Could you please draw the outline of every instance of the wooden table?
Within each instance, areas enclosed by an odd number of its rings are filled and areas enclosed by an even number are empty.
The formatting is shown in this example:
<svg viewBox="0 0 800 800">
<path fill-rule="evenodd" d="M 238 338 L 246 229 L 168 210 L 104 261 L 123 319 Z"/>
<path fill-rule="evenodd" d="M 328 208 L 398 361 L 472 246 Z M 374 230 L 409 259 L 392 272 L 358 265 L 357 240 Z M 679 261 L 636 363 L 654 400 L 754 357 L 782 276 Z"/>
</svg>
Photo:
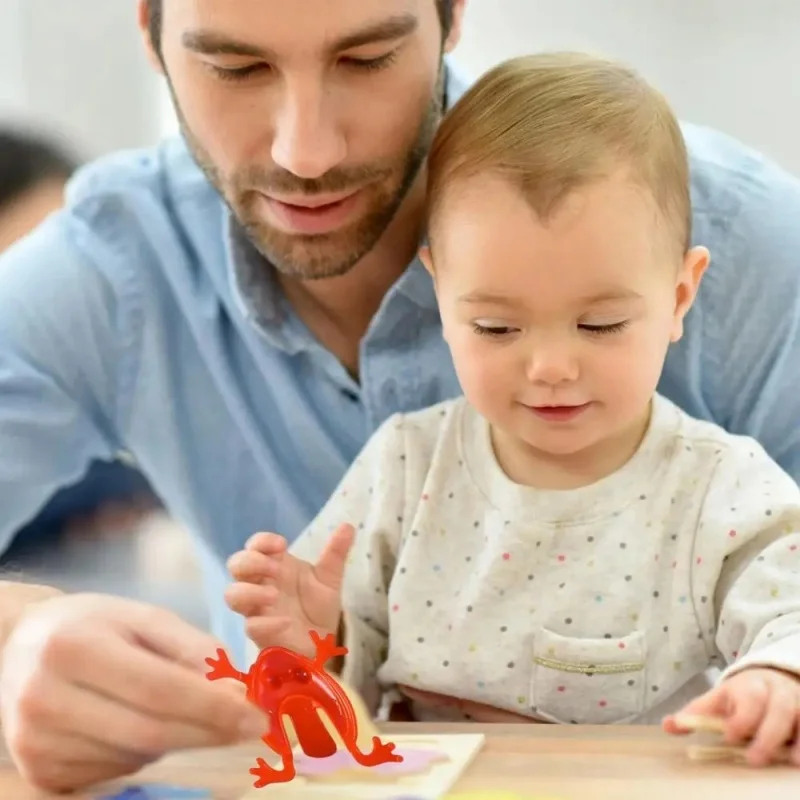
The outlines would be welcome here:
<svg viewBox="0 0 800 800">
<path fill-rule="evenodd" d="M 676 795 L 681 800 L 751 800 L 758 796 L 774 800 L 796 800 L 800 795 L 800 769 L 788 767 L 755 769 L 744 766 L 690 762 L 684 754 L 687 740 L 669 737 L 656 728 L 604 726 L 496 725 L 479 726 L 394 724 L 384 727 L 387 733 L 473 732 L 479 730 L 487 734 L 486 746 L 462 778 L 454 791 L 487 790 L 514 790 L 532 799 L 543 797 L 554 800 L 674 800 Z M 138 779 L 209 788 L 216 800 L 236 800 L 253 786 L 248 771 L 264 748 L 256 744 L 240 748 L 179 754 L 163 760 L 124 784 L 136 783 Z M 54 796 L 29 788 L 20 780 L 4 753 L 0 755 L 0 799 L 5 800 L 43 800 Z M 120 786 L 106 785 L 84 794 L 69 795 L 70 800 L 88 800 Z M 264 800 L 269 798 L 269 788 L 263 790 Z"/>
</svg>

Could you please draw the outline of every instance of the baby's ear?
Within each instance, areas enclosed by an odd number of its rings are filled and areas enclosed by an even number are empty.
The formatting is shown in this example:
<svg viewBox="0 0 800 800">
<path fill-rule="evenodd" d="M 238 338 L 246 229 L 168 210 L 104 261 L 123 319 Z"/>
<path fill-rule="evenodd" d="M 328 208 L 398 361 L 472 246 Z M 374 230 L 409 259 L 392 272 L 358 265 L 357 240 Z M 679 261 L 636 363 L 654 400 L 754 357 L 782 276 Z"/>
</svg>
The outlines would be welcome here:
<svg viewBox="0 0 800 800">
<path fill-rule="evenodd" d="M 703 276 L 710 263 L 710 253 L 705 247 L 697 246 L 690 249 L 685 257 L 683 266 L 679 273 L 676 288 L 676 296 L 673 326 L 671 341 L 676 342 L 682 338 L 684 327 L 684 319 L 694 302 Z"/>
<path fill-rule="evenodd" d="M 423 245 L 419 250 L 418 255 L 422 263 L 428 272 L 433 276 L 433 263 L 430 249 L 428 245 Z"/>
</svg>

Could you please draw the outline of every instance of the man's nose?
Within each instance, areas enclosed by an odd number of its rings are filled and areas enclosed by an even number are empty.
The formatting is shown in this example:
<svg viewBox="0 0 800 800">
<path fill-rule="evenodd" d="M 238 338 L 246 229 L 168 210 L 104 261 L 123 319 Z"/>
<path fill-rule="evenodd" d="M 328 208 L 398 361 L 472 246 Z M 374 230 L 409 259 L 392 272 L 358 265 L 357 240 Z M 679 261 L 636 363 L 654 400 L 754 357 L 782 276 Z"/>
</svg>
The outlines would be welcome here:
<svg viewBox="0 0 800 800">
<path fill-rule="evenodd" d="M 326 100 L 325 87 L 320 82 L 307 79 L 287 83 L 276 125 L 272 148 L 272 156 L 275 163 L 299 178 L 317 179 L 343 162 L 346 156 L 346 140 L 336 121 L 335 114 Z"/>
</svg>

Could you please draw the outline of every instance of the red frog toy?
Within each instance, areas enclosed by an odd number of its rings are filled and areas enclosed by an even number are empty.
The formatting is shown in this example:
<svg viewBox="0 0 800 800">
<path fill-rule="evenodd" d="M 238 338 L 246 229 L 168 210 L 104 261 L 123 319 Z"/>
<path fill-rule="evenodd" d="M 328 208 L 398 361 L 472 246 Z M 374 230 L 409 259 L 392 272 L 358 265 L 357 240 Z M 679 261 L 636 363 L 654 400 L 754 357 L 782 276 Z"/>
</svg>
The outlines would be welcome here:
<svg viewBox="0 0 800 800">
<path fill-rule="evenodd" d="M 217 649 L 217 658 L 207 658 L 206 662 L 212 669 L 206 674 L 209 680 L 232 678 L 244 683 L 247 688 L 247 697 L 269 716 L 269 729 L 261 739 L 282 758 L 282 769 L 278 770 L 268 765 L 263 758 L 257 758 L 257 766 L 249 771 L 256 777 L 255 788 L 261 788 L 271 783 L 290 782 L 296 775 L 292 749 L 282 718 L 288 715 L 292 720 L 299 744 L 306 755 L 315 758 L 327 758 L 336 752 L 337 744 L 322 722 L 318 710 L 324 711 L 355 761 L 366 768 L 390 762 L 402 762 L 402 756 L 393 752 L 396 745 L 373 736 L 373 750 L 368 753 L 361 752 L 357 743 L 357 718 L 349 698 L 336 680 L 323 667 L 331 657 L 347 654 L 347 649 L 336 645 L 335 637 L 330 634 L 323 639 L 314 631 L 309 632 L 316 649 L 316 657 L 312 660 L 283 647 L 269 647 L 262 650 L 247 674 L 236 670 L 223 649 Z"/>
</svg>

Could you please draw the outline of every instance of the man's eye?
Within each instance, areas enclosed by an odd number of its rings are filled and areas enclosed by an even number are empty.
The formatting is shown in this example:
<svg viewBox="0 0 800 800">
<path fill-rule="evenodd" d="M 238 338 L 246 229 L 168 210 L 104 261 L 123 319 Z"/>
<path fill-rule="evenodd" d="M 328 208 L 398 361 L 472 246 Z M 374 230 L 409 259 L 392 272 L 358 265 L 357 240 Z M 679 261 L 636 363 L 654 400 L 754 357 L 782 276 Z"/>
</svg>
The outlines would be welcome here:
<svg viewBox="0 0 800 800">
<path fill-rule="evenodd" d="M 222 80 L 233 81 L 241 81 L 255 74 L 260 71 L 269 68 L 264 64 L 257 63 L 240 67 L 222 67 L 215 65 L 208 65 L 214 74 Z"/>
<path fill-rule="evenodd" d="M 386 68 L 392 64 L 396 58 L 396 53 L 393 51 L 386 54 L 373 58 L 366 58 L 346 57 L 341 60 L 343 64 L 356 70 L 375 71 Z"/>
</svg>

